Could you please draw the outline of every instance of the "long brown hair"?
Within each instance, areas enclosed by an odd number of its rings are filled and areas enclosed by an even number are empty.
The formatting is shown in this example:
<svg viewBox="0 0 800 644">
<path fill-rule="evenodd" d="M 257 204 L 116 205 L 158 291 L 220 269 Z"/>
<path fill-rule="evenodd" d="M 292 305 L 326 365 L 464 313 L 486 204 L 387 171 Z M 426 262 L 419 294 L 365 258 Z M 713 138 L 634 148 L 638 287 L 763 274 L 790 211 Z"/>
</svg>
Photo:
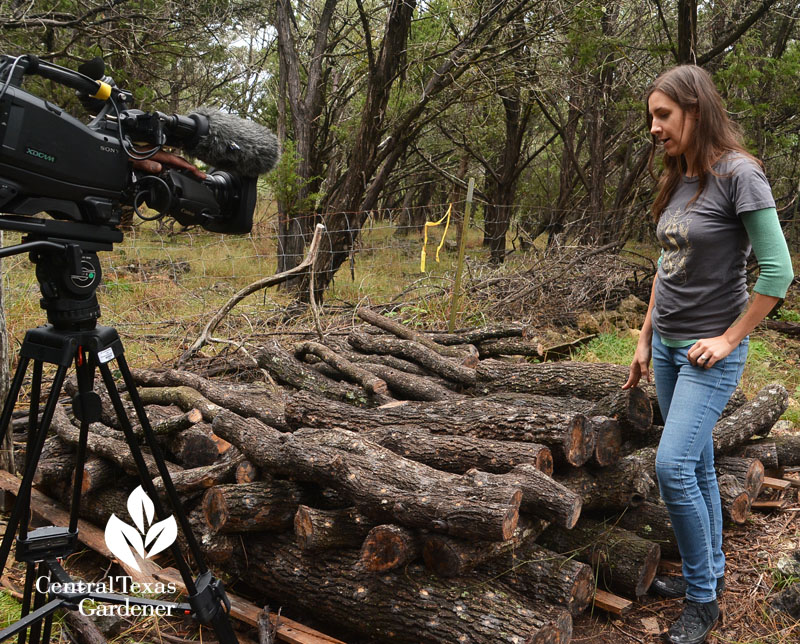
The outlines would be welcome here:
<svg viewBox="0 0 800 644">
<path fill-rule="evenodd" d="M 660 75 L 646 92 L 645 107 L 648 131 L 652 125 L 652 116 L 649 111 L 649 99 L 653 92 L 660 91 L 686 111 L 694 114 L 699 118 L 692 143 L 695 154 L 695 169 L 699 179 L 697 192 L 691 201 L 698 197 L 706 186 L 708 173 L 714 174 L 712 167 L 726 152 L 738 152 L 752 159 L 763 168 L 763 164 L 747 152 L 743 146 L 741 131 L 738 125 L 730 120 L 722 100 L 710 74 L 696 65 L 681 65 L 672 68 Z M 663 158 L 664 170 L 658 178 L 658 192 L 652 210 L 655 220 L 659 218 L 686 170 L 685 157 L 671 157 L 665 153 Z M 652 142 L 648 168 L 652 176 L 656 178 L 653 166 L 657 144 L 657 137 L 651 134 Z"/>
</svg>

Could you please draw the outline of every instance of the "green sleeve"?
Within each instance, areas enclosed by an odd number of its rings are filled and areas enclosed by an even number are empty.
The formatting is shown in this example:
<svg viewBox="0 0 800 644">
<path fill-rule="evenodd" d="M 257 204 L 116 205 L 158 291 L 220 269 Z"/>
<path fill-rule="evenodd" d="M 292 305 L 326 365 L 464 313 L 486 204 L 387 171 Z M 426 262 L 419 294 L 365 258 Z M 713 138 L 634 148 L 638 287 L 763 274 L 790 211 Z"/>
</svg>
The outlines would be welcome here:
<svg viewBox="0 0 800 644">
<path fill-rule="evenodd" d="M 759 277 L 754 287 L 754 292 L 773 297 L 784 298 L 787 290 L 794 277 L 788 248 L 778 218 L 776 209 L 772 207 L 753 211 L 745 212 L 740 215 L 745 228 L 747 232 L 759 265 Z"/>
</svg>

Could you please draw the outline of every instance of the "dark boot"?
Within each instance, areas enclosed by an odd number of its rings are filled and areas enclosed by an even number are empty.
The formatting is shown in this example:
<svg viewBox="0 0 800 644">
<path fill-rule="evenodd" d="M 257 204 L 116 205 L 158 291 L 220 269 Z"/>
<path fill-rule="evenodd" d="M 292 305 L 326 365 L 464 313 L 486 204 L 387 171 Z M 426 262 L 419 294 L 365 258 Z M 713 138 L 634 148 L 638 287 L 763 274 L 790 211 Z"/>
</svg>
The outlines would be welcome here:
<svg viewBox="0 0 800 644">
<path fill-rule="evenodd" d="M 660 596 L 668 598 L 681 598 L 685 597 L 687 587 L 687 583 L 682 576 L 656 576 L 648 590 Z M 719 599 L 725 588 L 725 581 L 723 577 L 717 579 L 716 588 L 717 599 Z"/>
<path fill-rule="evenodd" d="M 698 603 L 686 599 L 684 609 L 680 616 L 662 636 L 663 641 L 668 644 L 703 644 L 719 618 L 719 608 L 716 600 L 705 603 Z"/>
</svg>

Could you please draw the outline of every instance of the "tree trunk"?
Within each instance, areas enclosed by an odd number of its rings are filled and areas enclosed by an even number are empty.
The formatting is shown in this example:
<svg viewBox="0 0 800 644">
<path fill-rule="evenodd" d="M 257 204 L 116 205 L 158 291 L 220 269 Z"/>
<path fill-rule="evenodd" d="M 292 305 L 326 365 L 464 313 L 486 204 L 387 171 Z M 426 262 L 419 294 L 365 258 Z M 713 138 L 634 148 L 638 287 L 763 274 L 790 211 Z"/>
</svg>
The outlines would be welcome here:
<svg viewBox="0 0 800 644">
<path fill-rule="evenodd" d="M 310 497 L 306 490 L 297 483 L 281 480 L 270 480 L 245 484 L 217 485 L 211 488 L 204 494 L 202 503 L 205 518 L 212 531 L 225 533 L 263 531 L 272 532 L 281 532 L 292 529 L 299 505 L 309 502 Z"/>
<path fill-rule="evenodd" d="M 399 427 L 382 427 L 366 428 L 360 432 L 362 436 L 407 458 L 447 472 L 463 473 L 473 468 L 486 472 L 501 473 L 511 471 L 517 464 L 530 463 L 547 475 L 552 474 L 553 468 L 552 454 L 546 446 L 528 442 L 483 439 L 461 436 L 438 435 L 413 424 Z"/>
<path fill-rule="evenodd" d="M 491 585 L 472 587 L 471 582 L 464 580 L 443 581 L 431 576 L 420 566 L 412 565 L 400 571 L 377 575 L 360 572 L 357 566 L 359 550 L 335 550 L 305 554 L 282 537 L 265 539 L 254 536 L 244 538 L 250 562 L 250 582 L 262 586 L 268 594 L 301 611 L 310 611 L 320 618 L 339 624 L 370 638 L 407 644 L 450 644 L 461 641 L 473 644 L 567 644 L 571 635 L 571 620 L 569 612 L 510 592 L 498 601 L 499 594 Z M 472 589 L 468 594 L 463 592 L 465 584 Z"/>
<path fill-rule="evenodd" d="M 658 544 L 639 537 L 624 529 L 583 518 L 572 530 L 566 530 L 560 527 L 550 526 L 537 541 L 545 547 L 589 564 L 595 569 L 598 584 L 616 590 L 625 595 L 637 597 L 643 596 L 651 584 L 657 570 L 660 559 L 660 549 Z"/>
<path fill-rule="evenodd" d="M 305 551 L 318 551 L 332 549 L 355 548 L 362 544 L 364 538 L 374 523 L 353 507 L 334 510 L 323 510 L 304 505 L 300 505 L 294 518 L 294 531 L 298 547 Z"/>
<path fill-rule="evenodd" d="M 214 422 L 215 431 L 241 449 L 254 463 L 277 474 L 330 486 L 348 496 L 359 510 L 379 522 L 398 523 L 407 527 L 428 529 L 468 538 L 503 540 L 509 538 L 516 526 L 522 493 L 518 488 L 507 485 L 487 485 L 469 477 L 444 473 L 401 457 L 353 433 L 339 430 L 302 429 L 292 434 L 283 435 L 254 420 L 247 421 L 231 413 L 222 412 Z"/>
<path fill-rule="evenodd" d="M 583 414 L 542 411 L 536 409 L 501 405 L 479 398 L 465 398 L 451 401 L 425 402 L 408 401 L 367 411 L 316 396 L 308 392 L 297 392 L 286 405 L 287 421 L 295 427 L 317 427 L 334 425 L 356 431 L 366 428 L 393 426 L 414 426 L 427 428 L 433 433 L 499 440 L 516 440 L 546 445 L 556 455 L 572 465 L 580 466 L 590 458 L 594 450 L 595 438 L 594 427 Z"/>
</svg>

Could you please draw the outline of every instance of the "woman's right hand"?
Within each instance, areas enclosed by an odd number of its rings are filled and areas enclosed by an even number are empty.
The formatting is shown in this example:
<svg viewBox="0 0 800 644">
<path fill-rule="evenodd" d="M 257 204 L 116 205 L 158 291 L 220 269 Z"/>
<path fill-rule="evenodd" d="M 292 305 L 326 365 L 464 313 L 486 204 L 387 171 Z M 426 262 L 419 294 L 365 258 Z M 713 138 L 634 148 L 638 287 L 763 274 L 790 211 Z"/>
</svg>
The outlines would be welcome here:
<svg viewBox="0 0 800 644">
<path fill-rule="evenodd" d="M 643 377 L 649 384 L 650 380 L 650 362 L 652 355 L 652 345 L 649 339 L 640 338 L 636 350 L 633 360 L 631 364 L 628 379 L 621 389 L 627 389 L 635 387 Z"/>
</svg>

